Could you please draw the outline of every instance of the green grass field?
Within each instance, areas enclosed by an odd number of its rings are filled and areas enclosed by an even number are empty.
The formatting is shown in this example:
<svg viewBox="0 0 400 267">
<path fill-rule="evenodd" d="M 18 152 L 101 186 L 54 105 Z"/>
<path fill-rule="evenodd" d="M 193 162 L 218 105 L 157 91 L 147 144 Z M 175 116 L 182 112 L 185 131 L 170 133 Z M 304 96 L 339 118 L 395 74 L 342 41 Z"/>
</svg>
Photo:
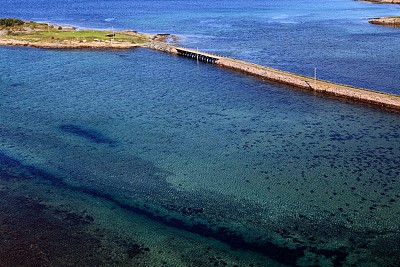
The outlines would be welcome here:
<svg viewBox="0 0 400 267">
<path fill-rule="evenodd" d="M 72 41 L 78 42 L 107 41 L 127 42 L 140 44 L 150 40 L 150 37 L 146 35 L 138 33 L 125 31 L 119 32 L 92 30 L 74 30 L 70 28 L 63 29 L 61 26 L 56 26 L 43 23 L 38 23 L 30 21 L 32 22 L 25 22 L 21 25 L 18 24 L 10 26 L 0 25 L 0 30 L 3 30 L 8 38 L 19 40 L 23 40 L 35 42 L 49 42 Z M 115 33 L 115 36 L 109 37 L 106 35 Z"/>
<path fill-rule="evenodd" d="M 112 40 L 120 42 L 143 43 L 149 40 L 149 37 L 141 34 L 132 35 L 130 34 L 125 34 L 120 32 L 116 32 L 114 37 L 107 37 L 106 34 L 110 34 L 113 32 L 109 31 L 83 30 L 79 31 L 70 31 L 48 30 L 50 31 L 37 32 L 39 31 L 29 32 L 14 32 L 7 35 L 16 39 L 22 40 L 37 41 L 44 41 L 48 42 L 61 41 L 65 40 L 82 42 L 86 40 L 89 42 L 97 40 L 100 41 L 108 41 Z"/>
</svg>

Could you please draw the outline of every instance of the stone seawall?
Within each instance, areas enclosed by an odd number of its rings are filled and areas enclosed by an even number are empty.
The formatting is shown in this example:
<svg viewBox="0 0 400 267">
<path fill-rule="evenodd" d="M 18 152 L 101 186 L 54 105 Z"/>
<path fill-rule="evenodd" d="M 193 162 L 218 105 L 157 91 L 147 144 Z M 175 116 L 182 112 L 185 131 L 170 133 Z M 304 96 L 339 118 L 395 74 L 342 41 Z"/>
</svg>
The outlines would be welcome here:
<svg viewBox="0 0 400 267">
<path fill-rule="evenodd" d="M 215 59 L 215 64 L 219 66 L 262 78 L 263 79 L 288 85 L 298 88 L 333 96 L 340 98 L 368 104 L 383 108 L 400 111 L 400 96 L 385 93 L 331 82 L 300 75 L 271 68 L 243 61 L 214 55 L 168 44 L 155 42 L 144 45 L 148 48 L 173 54 L 178 54 L 178 51 L 186 51 L 192 53 L 199 53 L 199 55 L 205 55 Z"/>
<path fill-rule="evenodd" d="M 279 70 L 243 61 L 188 49 L 157 41 L 153 41 L 142 44 L 135 44 L 127 42 L 63 42 L 57 43 L 35 42 L 24 41 L 8 39 L 0 39 L 0 45 L 13 46 L 25 46 L 42 48 L 63 49 L 128 49 L 138 47 L 142 47 L 177 55 L 191 55 L 194 60 L 205 57 L 212 60 L 207 61 L 222 67 L 245 73 L 253 76 L 307 90 L 351 100 L 371 104 L 380 107 L 400 111 L 400 96 L 339 84 L 313 78 Z M 193 57 L 193 54 L 198 55 Z"/>
<path fill-rule="evenodd" d="M 272 81 L 311 91 L 334 96 L 360 102 L 366 103 L 377 106 L 400 111 L 400 96 L 350 86 L 334 83 L 305 76 L 295 74 L 266 67 L 263 66 L 229 58 L 220 58 L 217 63 L 220 66 L 238 71 Z"/>
<path fill-rule="evenodd" d="M 143 45 L 142 46 L 142 47 L 149 48 L 155 50 L 164 52 L 172 54 L 178 54 L 177 49 L 177 47 L 166 43 L 155 41 L 151 41 L 153 42 L 149 42 Z"/>
</svg>

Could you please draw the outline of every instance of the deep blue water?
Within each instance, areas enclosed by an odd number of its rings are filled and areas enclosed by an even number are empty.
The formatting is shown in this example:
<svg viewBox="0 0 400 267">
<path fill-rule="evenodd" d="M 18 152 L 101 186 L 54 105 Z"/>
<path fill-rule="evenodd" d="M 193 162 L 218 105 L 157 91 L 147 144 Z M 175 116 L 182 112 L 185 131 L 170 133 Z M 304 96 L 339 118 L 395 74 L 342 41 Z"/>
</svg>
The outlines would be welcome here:
<svg viewBox="0 0 400 267">
<path fill-rule="evenodd" d="M 109 229 L 102 243 L 111 244 L 112 235 L 132 238 L 150 249 L 134 259 L 136 266 L 255 266 L 321 265 L 396 266 L 400 257 L 396 245 L 400 237 L 399 221 L 400 207 L 400 114 L 300 91 L 194 61 L 144 49 L 121 51 L 62 51 L 0 46 L 0 190 L 9 194 L 19 192 L 25 197 L 41 192 L 40 202 L 52 207 L 75 209 L 94 218 L 89 233 L 96 232 L 95 227 Z M 0 7 L 0 15 L 98 28 L 131 28 L 146 32 L 167 32 L 179 34 L 182 44 L 305 74 L 316 65 L 321 78 L 398 93 L 398 62 L 397 58 L 399 30 L 369 25 L 365 18 L 398 13 L 398 7 L 349 1 L 242 1 L 195 2 L 171 1 L 6 1 Z M 8 172 L 21 178 L 11 186 Z M 28 186 L 27 177 L 34 177 Z M 131 248 L 126 256 L 135 254 Z M 9 221 L 1 217 L 3 225 Z"/>
</svg>

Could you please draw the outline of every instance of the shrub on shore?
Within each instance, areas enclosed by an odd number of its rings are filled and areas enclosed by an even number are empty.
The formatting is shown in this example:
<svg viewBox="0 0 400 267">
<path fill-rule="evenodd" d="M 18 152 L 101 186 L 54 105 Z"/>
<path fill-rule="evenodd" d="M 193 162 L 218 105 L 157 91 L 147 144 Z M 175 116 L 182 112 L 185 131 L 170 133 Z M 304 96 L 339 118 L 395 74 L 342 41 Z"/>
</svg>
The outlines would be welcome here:
<svg viewBox="0 0 400 267">
<path fill-rule="evenodd" d="M 11 27 L 16 26 L 20 26 L 24 24 L 25 22 L 19 19 L 13 18 L 0 18 L 0 26 Z"/>
</svg>

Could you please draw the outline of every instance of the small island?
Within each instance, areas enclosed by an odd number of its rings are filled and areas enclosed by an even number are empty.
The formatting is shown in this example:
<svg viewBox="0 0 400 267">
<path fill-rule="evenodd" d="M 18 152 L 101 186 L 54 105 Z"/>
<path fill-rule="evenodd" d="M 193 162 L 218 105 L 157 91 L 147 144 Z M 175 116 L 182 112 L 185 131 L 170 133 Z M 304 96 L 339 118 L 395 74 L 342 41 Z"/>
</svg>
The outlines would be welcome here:
<svg viewBox="0 0 400 267">
<path fill-rule="evenodd" d="M 361 0 L 364 1 L 375 3 L 388 4 L 400 4 L 400 0 Z"/>
<path fill-rule="evenodd" d="M 400 16 L 392 16 L 388 17 L 384 17 L 372 18 L 368 20 L 370 22 L 368 23 L 375 24 L 385 26 L 395 27 L 396 28 L 400 28 Z M 378 4 L 400 4 L 400 0 L 360 0 L 363 1 L 370 2 Z"/>
<path fill-rule="evenodd" d="M 395 16 L 393 17 L 385 17 L 375 18 L 369 19 L 369 23 L 374 24 L 380 25 L 393 27 L 398 28 L 400 28 L 400 16 Z"/>
<path fill-rule="evenodd" d="M 101 48 L 126 49 L 141 46 L 153 40 L 158 40 L 166 37 L 164 36 L 145 34 L 130 30 L 118 31 L 102 30 L 78 30 L 74 27 L 68 26 L 61 26 L 52 24 L 35 22 L 31 21 L 27 22 L 16 18 L 0 18 L 0 45 L 21 46 L 26 46 L 44 48 L 62 48 L 71 49 L 76 48 L 80 49 L 89 48 L 94 48 L 103 49 Z"/>
</svg>

